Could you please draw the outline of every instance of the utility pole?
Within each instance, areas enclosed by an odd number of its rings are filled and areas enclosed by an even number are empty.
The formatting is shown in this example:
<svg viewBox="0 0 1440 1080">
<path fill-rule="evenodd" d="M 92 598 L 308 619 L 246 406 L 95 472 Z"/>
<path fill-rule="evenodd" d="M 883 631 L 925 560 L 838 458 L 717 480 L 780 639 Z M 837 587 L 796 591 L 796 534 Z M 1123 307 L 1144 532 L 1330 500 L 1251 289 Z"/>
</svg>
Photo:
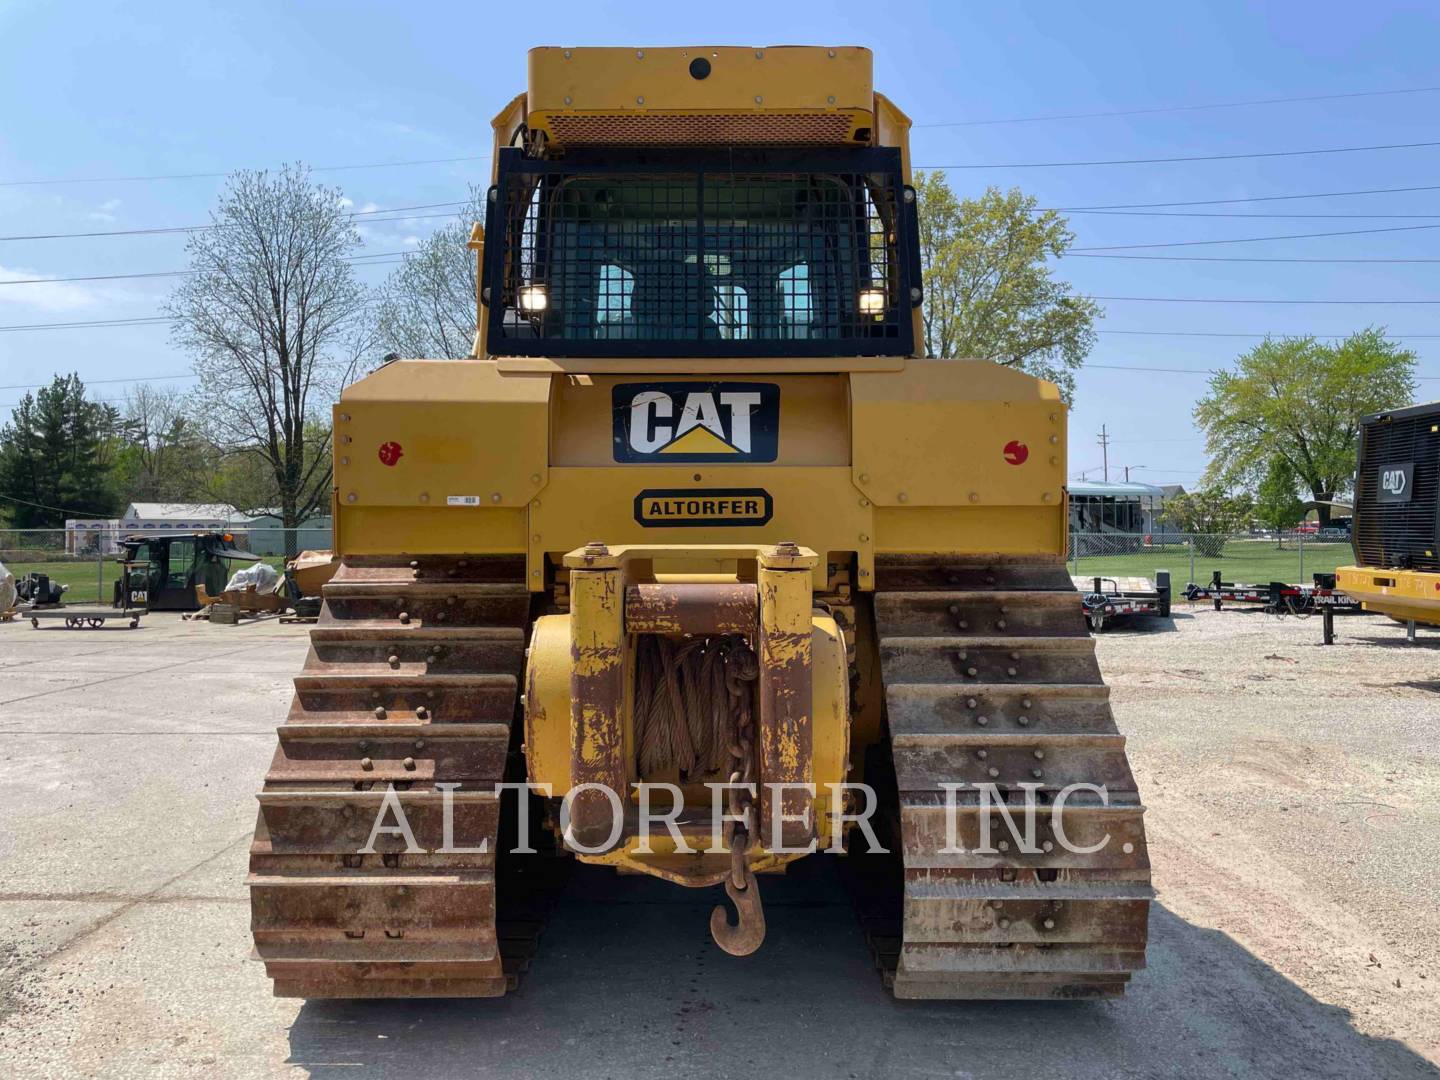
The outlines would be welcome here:
<svg viewBox="0 0 1440 1080">
<path fill-rule="evenodd" d="M 1097 438 L 1102 449 L 1103 473 L 1104 480 L 1108 483 L 1108 447 L 1109 439 L 1106 428 L 1106 425 L 1102 424 L 1102 429 Z"/>
<path fill-rule="evenodd" d="M 1131 466 L 1127 465 L 1123 467 L 1124 469 L 1124 476 L 1125 482 L 1129 483 L 1130 477 L 1130 467 Z"/>
</svg>

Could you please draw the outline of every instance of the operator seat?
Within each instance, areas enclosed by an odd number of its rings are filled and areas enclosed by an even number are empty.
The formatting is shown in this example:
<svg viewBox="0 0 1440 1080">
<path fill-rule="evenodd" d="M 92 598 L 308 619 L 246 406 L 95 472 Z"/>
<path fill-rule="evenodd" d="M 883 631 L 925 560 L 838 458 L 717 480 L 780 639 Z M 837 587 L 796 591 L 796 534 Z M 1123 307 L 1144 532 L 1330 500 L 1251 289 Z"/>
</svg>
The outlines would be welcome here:
<svg viewBox="0 0 1440 1080">
<path fill-rule="evenodd" d="M 715 310 L 715 291 L 701 265 L 675 260 L 647 264 L 637 276 L 631 297 L 629 322 L 633 318 L 636 338 L 655 340 L 720 340 L 721 333 L 713 318 Z"/>
</svg>

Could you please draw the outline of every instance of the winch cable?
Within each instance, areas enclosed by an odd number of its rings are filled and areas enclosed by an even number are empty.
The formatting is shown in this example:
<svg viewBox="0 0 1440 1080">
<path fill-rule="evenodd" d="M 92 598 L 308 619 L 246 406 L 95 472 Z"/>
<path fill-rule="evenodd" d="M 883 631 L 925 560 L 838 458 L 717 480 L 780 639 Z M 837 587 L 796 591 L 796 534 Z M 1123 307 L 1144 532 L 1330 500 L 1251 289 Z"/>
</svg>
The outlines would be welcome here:
<svg viewBox="0 0 1440 1080">
<path fill-rule="evenodd" d="M 730 854 L 730 868 L 723 882 L 726 894 L 736 908 L 737 922 L 731 923 L 723 905 L 713 908 L 709 923 L 712 937 L 721 949 L 737 957 L 753 954 L 764 940 L 766 928 L 758 881 L 748 862 L 748 851 L 756 830 L 755 804 L 754 695 L 759 662 L 744 635 L 726 635 L 686 640 L 680 643 L 659 635 L 641 635 L 637 643 L 634 715 L 636 719 L 638 762 L 642 777 L 677 768 L 683 781 L 708 776 L 726 776 L 730 783 L 724 840 Z"/>
<path fill-rule="evenodd" d="M 642 635 L 638 641 L 635 703 L 639 772 L 649 777 L 674 767 L 687 779 L 726 773 L 732 762 L 733 748 L 737 746 L 742 706 L 748 706 L 748 693 L 738 691 L 758 678 L 758 661 L 742 635 L 727 635 L 678 641 L 658 635 Z"/>
</svg>

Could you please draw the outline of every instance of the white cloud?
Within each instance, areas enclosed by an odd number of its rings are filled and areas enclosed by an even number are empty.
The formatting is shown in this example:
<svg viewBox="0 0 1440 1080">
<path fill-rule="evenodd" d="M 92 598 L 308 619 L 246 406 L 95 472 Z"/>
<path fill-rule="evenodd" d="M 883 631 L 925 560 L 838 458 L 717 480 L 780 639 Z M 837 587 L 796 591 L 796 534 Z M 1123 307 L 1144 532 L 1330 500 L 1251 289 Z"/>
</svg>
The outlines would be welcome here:
<svg viewBox="0 0 1440 1080">
<path fill-rule="evenodd" d="M 418 246 L 421 242 L 420 237 L 413 235 L 408 235 L 403 238 L 402 243 L 407 246 Z"/>
<path fill-rule="evenodd" d="M 354 201 L 347 197 L 342 196 L 339 200 L 339 205 L 341 208 L 348 209 L 354 206 Z"/>
<path fill-rule="evenodd" d="M 30 284 L 5 286 L 4 282 L 27 281 L 51 277 L 33 270 L 0 266 L 0 305 L 9 305 L 13 308 L 28 307 L 43 313 L 67 313 L 88 309 L 103 297 L 102 293 L 86 284 L 45 280 Z"/>
<path fill-rule="evenodd" d="M 373 213 L 381 209 L 373 202 L 366 202 L 361 208 L 359 212 L 362 213 Z"/>
<path fill-rule="evenodd" d="M 113 198 L 107 200 L 86 216 L 91 220 L 109 223 L 116 220 L 114 212 L 121 204 L 121 199 Z"/>
</svg>

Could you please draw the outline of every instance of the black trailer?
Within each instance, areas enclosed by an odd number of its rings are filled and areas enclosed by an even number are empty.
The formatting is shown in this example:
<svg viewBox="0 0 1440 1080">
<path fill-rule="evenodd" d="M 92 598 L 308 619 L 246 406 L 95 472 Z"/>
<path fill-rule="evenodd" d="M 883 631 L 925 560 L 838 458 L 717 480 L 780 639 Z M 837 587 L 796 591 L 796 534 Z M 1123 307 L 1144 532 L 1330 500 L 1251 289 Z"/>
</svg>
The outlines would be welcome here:
<svg viewBox="0 0 1440 1080">
<path fill-rule="evenodd" d="M 1096 633 L 1103 632 L 1106 626 L 1115 620 L 1141 616 L 1169 617 L 1171 612 L 1171 583 L 1169 571 L 1157 570 L 1153 583 L 1146 578 L 1072 577 L 1081 597 L 1082 609 L 1092 631 Z"/>
<path fill-rule="evenodd" d="M 1314 573 L 1311 585 L 1271 582 L 1267 584 L 1224 582 L 1220 570 L 1215 570 L 1208 585 L 1187 584 L 1185 598 L 1192 602 L 1210 600 L 1218 612 L 1225 603 L 1256 606 L 1270 614 L 1307 616 L 1321 610 L 1333 613 L 1360 613 L 1360 602 L 1337 589 L 1335 573 Z"/>
</svg>

